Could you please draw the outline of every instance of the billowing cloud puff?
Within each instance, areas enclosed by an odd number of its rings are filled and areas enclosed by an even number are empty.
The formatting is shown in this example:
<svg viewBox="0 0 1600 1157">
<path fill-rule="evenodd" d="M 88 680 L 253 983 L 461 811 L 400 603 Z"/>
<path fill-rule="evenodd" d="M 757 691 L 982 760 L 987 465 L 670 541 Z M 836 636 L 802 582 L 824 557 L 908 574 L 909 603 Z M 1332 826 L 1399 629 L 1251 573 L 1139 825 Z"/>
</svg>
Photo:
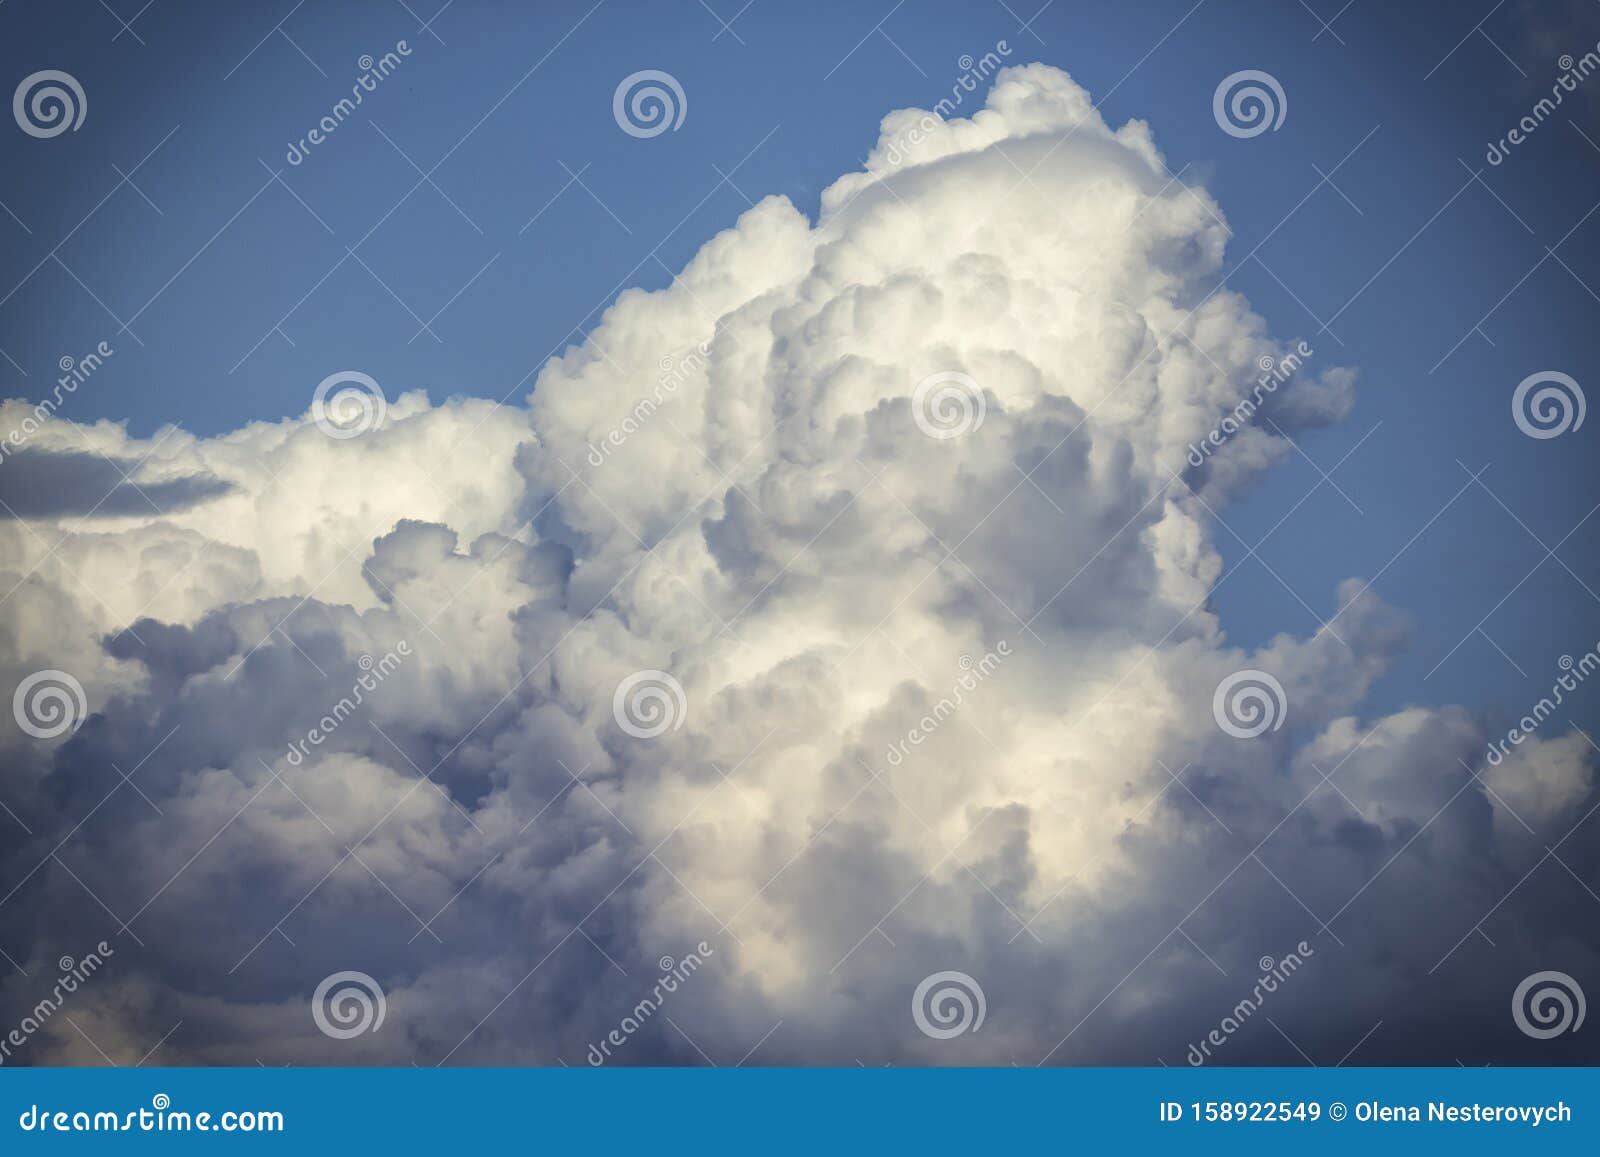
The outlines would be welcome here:
<svg viewBox="0 0 1600 1157">
<path fill-rule="evenodd" d="M 1518 879 L 1582 860 L 1576 840 L 1546 855 L 1594 805 L 1593 749 L 1555 724 L 1490 768 L 1482 724 L 1453 707 L 1366 716 L 1362 699 L 1405 642 L 1405 619 L 1356 578 L 1325 594 L 1323 629 L 1242 651 L 1207 601 L 1222 572 L 1216 510 L 1286 452 L 1285 434 L 1345 415 L 1356 375 L 1268 326 L 1220 277 L 1229 229 L 1208 192 L 1172 179 L 1145 124 L 1110 128 L 1066 74 L 1038 65 L 1005 70 L 970 121 L 893 112 L 864 170 L 834 183 L 814 224 L 782 198 L 767 198 L 706 244 L 665 290 L 622 293 L 587 340 L 543 368 L 524 407 L 398 395 L 375 430 L 336 440 L 307 415 L 210 439 L 45 422 L 26 448 L 37 478 L 103 456 L 169 500 L 42 498 L 0 527 L 7 554 L 0 632 L 7 687 L 52 668 L 81 682 L 88 717 L 54 737 L 6 731 L 0 946 L 19 966 L 0 988 L 6 1020 L 29 1015 L 58 962 L 105 941 L 115 954 L 16 1055 L 41 1062 L 136 1058 L 192 1063 L 1039 1063 L 1181 1063 L 1198 1041 L 1218 1063 L 1327 1061 L 1515 1059 L 1526 1044 L 1504 1007 L 1517 980 L 1538 968 L 1595 966 L 1595 932 Z M 384 993 L 382 1027 L 346 1036 L 312 1000 L 321 980 L 359 971 Z"/>
</svg>

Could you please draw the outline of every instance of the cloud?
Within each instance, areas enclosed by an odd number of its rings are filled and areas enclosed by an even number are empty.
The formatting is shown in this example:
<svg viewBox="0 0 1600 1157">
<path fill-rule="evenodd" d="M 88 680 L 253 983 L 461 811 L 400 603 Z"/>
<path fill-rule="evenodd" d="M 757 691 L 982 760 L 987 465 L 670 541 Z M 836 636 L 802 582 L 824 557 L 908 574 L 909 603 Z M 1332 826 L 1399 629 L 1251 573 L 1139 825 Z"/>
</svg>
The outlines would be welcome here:
<svg viewBox="0 0 1600 1157">
<path fill-rule="evenodd" d="M 908 1063 L 1173 1063 L 1249 991 L 1261 960 L 1307 947 L 1307 965 L 1267 1012 L 1217 1054 L 1224 1063 L 1335 1061 L 1381 1018 L 1361 1060 L 1514 1059 L 1528 1055 L 1503 1006 L 1517 979 L 1538 968 L 1593 969 L 1596 940 L 1540 893 L 1499 909 L 1510 931 L 1492 951 L 1472 930 L 1594 802 L 1593 760 L 1569 737 L 1550 736 L 1483 778 L 1484 729 L 1455 707 L 1363 716 L 1363 697 L 1405 646 L 1405 619 L 1357 578 L 1316 600 L 1332 625 L 1247 651 L 1233 645 L 1207 596 L 1223 573 L 1213 511 L 1288 451 L 1286 436 L 1347 413 L 1356 375 L 1310 358 L 1197 470 L 1185 459 L 1295 348 L 1219 279 L 1229 230 L 1207 191 L 1172 180 L 1145 124 L 1109 127 L 1066 73 L 1034 64 L 999 73 L 984 110 L 904 144 L 917 109 L 890 114 L 865 170 L 834 183 L 814 224 L 781 197 L 762 201 L 702 248 L 666 289 L 623 292 L 587 340 L 544 366 L 524 407 L 399 395 L 376 430 L 336 441 L 306 416 L 202 440 L 175 431 L 147 445 L 112 424 L 40 429 L 42 452 L 79 445 L 227 487 L 204 503 L 71 525 L 0 524 L 12 564 L 0 617 L 7 677 L 60 667 L 83 681 L 92 715 L 73 733 L 47 741 L 8 731 L 2 799 L 32 831 L 0 856 L 4 949 L 26 967 L 112 935 L 116 964 L 75 1000 L 117 1050 L 136 1057 L 181 1020 L 160 1059 L 193 1063 L 573 1063 L 632 1015 L 613 1062 Z M 346 969 L 375 977 L 388 1001 L 383 1029 L 341 1041 L 317 1031 L 308 1002 L 319 980 Z M 941 970 L 967 973 L 987 996 L 983 1028 L 946 1041 L 922 1033 L 908 1007 L 920 980 Z M 1217 725 L 1213 689 L 1246 668 L 1273 676 L 1279 726 L 1242 740 Z M 641 670 L 660 690 L 648 728 L 622 726 L 616 692 Z M 645 1017 L 638 1003 L 703 940 L 707 963 Z M 0 1012 L 29 1008 L 33 981 L 14 975 L 0 986 Z M 85 1060 L 55 1031 L 35 1043 L 35 1060 Z"/>
<path fill-rule="evenodd" d="M 98 515 L 109 518 L 140 514 L 161 514 L 203 503 L 226 493 L 231 485 L 205 473 L 166 478 L 136 478 L 142 463 L 84 452 L 43 452 L 24 449 L 12 455 L 0 475 L 0 510 L 11 519 L 43 519 Z"/>
</svg>

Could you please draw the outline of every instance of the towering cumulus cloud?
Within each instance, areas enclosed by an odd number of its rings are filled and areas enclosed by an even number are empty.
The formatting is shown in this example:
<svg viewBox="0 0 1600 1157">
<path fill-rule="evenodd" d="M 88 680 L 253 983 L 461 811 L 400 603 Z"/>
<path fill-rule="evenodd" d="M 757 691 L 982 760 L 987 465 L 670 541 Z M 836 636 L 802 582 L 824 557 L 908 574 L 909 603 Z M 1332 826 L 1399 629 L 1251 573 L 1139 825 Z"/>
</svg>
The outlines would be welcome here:
<svg viewBox="0 0 1600 1157">
<path fill-rule="evenodd" d="M 0 984 L 0 1020 L 27 1017 L 61 956 L 115 949 L 60 1016 L 41 1024 L 14 1060 L 96 1063 L 144 1056 L 185 1063 L 1091 1063 L 1222 1062 L 1334 1062 L 1371 1029 L 1361 1060 L 1496 1060 L 1532 1046 L 1506 1008 L 1516 981 L 1539 969 L 1594 970 L 1596 929 L 1531 888 L 1498 908 L 1493 947 L 1474 929 L 1594 802 L 1591 749 L 1556 721 L 1491 767 L 1481 724 L 1459 708 L 1363 715 L 1362 697 L 1404 643 L 1404 620 L 1358 578 L 1310 597 L 1328 626 L 1246 653 L 1230 643 L 1207 595 L 1224 575 L 1216 512 L 1289 448 L 1283 434 L 1345 416 L 1356 375 L 1302 354 L 1221 280 L 1228 227 L 1211 196 L 1172 178 L 1143 122 L 1110 128 L 1067 74 L 1038 65 L 1005 70 L 970 121 L 893 112 L 865 169 L 836 181 L 815 224 L 780 197 L 755 205 L 658 292 L 623 292 L 585 343 L 544 366 L 524 406 L 396 395 L 373 430 L 333 439 L 308 415 L 207 439 L 47 421 L 4 470 L 50 477 L 88 444 L 165 502 L 60 498 L 5 524 L 4 686 L 53 669 L 82 684 L 86 716 L 48 738 L 6 722 L 0 948 L 21 967 Z"/>
</svg>

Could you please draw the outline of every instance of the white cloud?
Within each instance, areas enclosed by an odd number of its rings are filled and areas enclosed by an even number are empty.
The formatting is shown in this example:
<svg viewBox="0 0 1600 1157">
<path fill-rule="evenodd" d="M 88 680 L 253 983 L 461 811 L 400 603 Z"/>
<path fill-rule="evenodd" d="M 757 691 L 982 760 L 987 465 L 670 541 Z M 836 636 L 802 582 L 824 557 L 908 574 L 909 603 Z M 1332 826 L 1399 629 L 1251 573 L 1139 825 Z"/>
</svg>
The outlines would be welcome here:
<svg viewBox="0 0 1600 1157">
<path fill-rule="evenodd" d="M 1293 997 L 1313 1048 L 1366 1017 L 1483 914 L 1521 850 L 1468 774 L 1483 736 L 1462 711 L 1413 708 L 1378 721 L 1353 714 L 1403 641 L 1403 620 L 1355 581 L 1317 600 L 1338 627 L 1241 652 L 1205 600 L 1222 570 L 1208 504 L 1283 456 L 1283 439 L 1254 426 L 1194 473 L 1183 458 L 1257 382 L 1259 359 L 1291 348 L 1219 277 L 1228 230 L 1210 194 L 1172 180 L 1141 121 L 1112 130 L 1065 73 L 1036 65 L 1004 71 L 973 120 L 943 123 L 909 163 L 891 164 L 883 147 L 923 113 L 891 113 L 866 171 L 835 182 L 815 226 L 783 198 L 767 198 L 704 247 L 667 289 L 624 292 L 586 342 L 543 368 L 525 408 L 396 396 L 379 431 L 329 440 L 305 417 L 203 438 L 132 439 L 115 424 L 45 426 L 36 450 L 94 449 L 172 476 L 208 475 L 233 489 L 183 510 L 0 527 L 16 588 L 0 609 L 8 676 L 48 665 L 76 671 L 101 715 L 54 748 L 11 734 L 6 793 L 37 819 L 40 836 L 4 859 L 11 882 L 108 789 L 106 762 L 128 769 L 170 734 L 136 778 L 163 813 L 122 791 L 117 829 L 85 829 L 75 868 L 142 937 L 94 1006 L 110 1037 L 135 1043 L 185 1019 L 168 1059 L 572 1061 L 634 1001 L 657 959 L 712 939 L 716 963 L 676 1000 L 698 1044 L 731 1061 L 783 1018 L 764 1060 L 1152 1061 L 1237 999 L 1218 972 L 1315 938 L 1324 979 Z M 390 1026 L 350 1047 L 313 1034 L 303 1002 L 321 976 L 346 967 L 377 974 L 391 993 Z M 1541 769 L 1497 786 L 1552 834 L 1594 786 L 1589 759 L 1559 739 L 1521 756 Z M 73 880 L 45 870 L 8 900 L 26 954 L 106 923 Z M 907 1009 L 916 982 L 942 968 L 972 973 L 988 992 L 988 1023 L 957 1043 L 923 1038 Z M 1212 688 L 1243 666 L 1272 671 L 1287 692 L 1286 727 L 1250 742 L 1225 736 L 1211 717 Z M 668 670 L 686 689 L 685 723 L 654 740 L 633 739 L 611 717 L 616 684 L 642 668 Z M 961 438 L 928 438 L 912 413 L 917 382 L 955 370 L 982 389 L 983 425 Z M 380 655 L 404 638 L 416 653 L 298 767 L 283 754 L 350 688 L 359 655 Z M 1274 397 L 1274 421 L 1290 431 L 1346 412 L 1353 373 L 1309 366 Z M 1473 878 L 1420 915 L 1415 875 L 1432 856 Z M 623 1059 L 699 1059 L 672 1033 L 633 1040 Z M 1012 654 L 970 689 L 963 677 L 1003 640 Z M 1271 1039 L 1233 1044 L 1231 1059 L 1277 1058 Z M 1318 921 L 1361 893 L 1371 900 L 1325 931 Z M 925 735 L 896 766 L 884 754 L 912 728 Z"/>
</svg>

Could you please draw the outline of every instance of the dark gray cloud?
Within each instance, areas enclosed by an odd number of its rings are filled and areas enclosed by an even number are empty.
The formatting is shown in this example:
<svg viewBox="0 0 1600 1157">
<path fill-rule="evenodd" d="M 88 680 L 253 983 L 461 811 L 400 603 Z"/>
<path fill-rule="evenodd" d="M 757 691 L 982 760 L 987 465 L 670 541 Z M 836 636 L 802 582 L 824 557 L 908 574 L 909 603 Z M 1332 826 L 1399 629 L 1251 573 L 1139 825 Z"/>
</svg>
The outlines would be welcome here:
<svg viewBox="0 0 1600 1157">
<path fill-rule="evenodd" d="M 7 456 L 0 473 L 0 511 L 8 518 L 35 519 L 94 516 L 101 517 L 141 517 L 180 511 L 228 493 L 233 485 L 206 473 L 155 479 L 140 478 L 141 462 L 88 452 L 23 449 Z"/>
</svg>

